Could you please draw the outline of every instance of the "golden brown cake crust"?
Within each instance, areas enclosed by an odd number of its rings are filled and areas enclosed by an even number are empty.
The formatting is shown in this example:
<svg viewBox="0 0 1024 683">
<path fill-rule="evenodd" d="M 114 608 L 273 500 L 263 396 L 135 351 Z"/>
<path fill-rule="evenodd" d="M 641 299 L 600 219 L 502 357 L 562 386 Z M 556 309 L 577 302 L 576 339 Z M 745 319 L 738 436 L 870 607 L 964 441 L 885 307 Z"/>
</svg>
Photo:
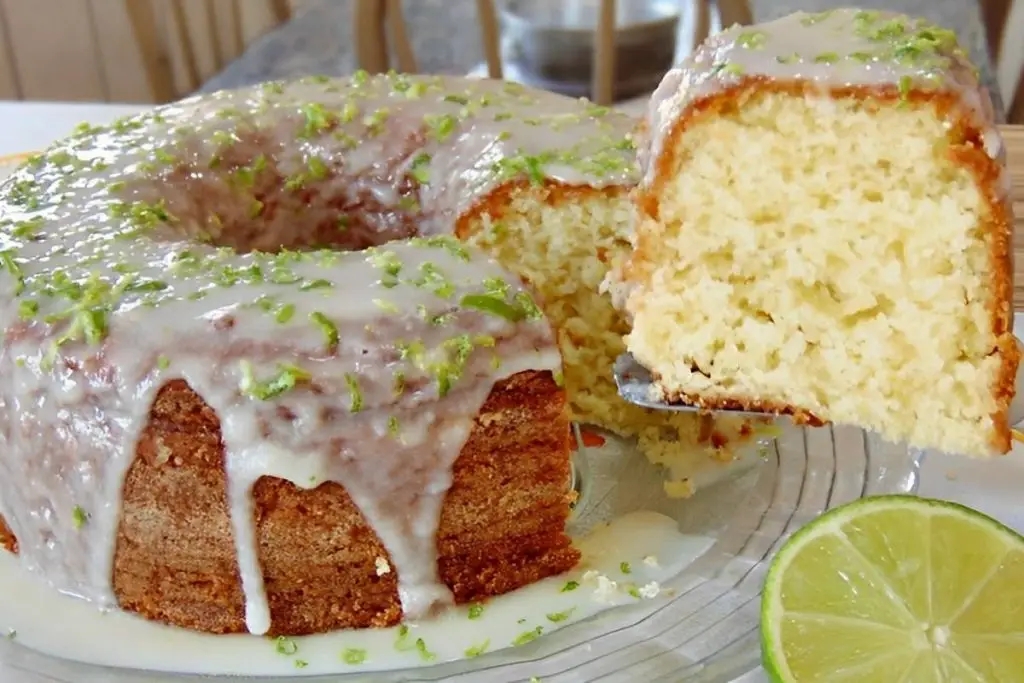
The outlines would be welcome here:
<svg viewBox="0 0 1024 683">
<path fill-rule="evenodd" d="M 934 108 L 938 116 L 950 121 L 948 153 L 955 162 L 970 171 L 983 194 L 987 209 L 980 229 L 986 238 L 990 261 L 993 267 L 990 314 L 997 345 L 991 352 L 1001 357 L 1001 368 L 992 390 L 998 409 L 991 416 L 994 424 L 992 450 L 998 453 L 1006 453 L 1012 448 L 1008 409 L 1014 394 L 1015 380 L 1020 357 L 1013 329 L 1012 308 L 1013 272 L 1011 239 L 1013 220 L 1009 198 L 1001 189 L 1002 168 L 999 161 L 986 154 L 982 128 L 962 108 L 958 97 L 954 93 L 916 90 L 901 94 L 897 85 L 831 87 L 826 90 L 833 99 L 854 98 L 868 105 L 893 106 L 900 102 Z M 635 206 L 640 215 L 654 221 L 659 219 L 658 201 L 666 184 L 683 162 L 672 153 L 685 131 L 701 121 L 742 107 L 746 100 L 771 92 L 801 97 L 822 96 L 822 85 L 803 81 L 780 82 L 764 76 L 748 76 L 710 96 L 697 101 L 663 133 L 662 154 L 652 159 L 651 182 L 638 186 L 634 193 Z M 764 401 L 751 396 L 748 400 L 724 400 L 713 397 L 666 395 L 665 400 L 697 404 L 707 409 L 739 409 L 793 416 L 794 422 L 821 425 L 823 420 L 796 406 Z M 655 263 L 658 245 L 650 233 L 639 233 L 633 253 L 623 268 L 623 280 L 641 283 L 646 277 L 639 264 Z"/>
<path fill-rule="evenodd" d="M 455 233 L 457 237 L 464 240 L 469 239 L 473 233 L 472 225 L 483 215 L 487 215 L 494 221 L 500 221 L 507 211 L 513 197 L 527 190 L 532 192 L 536 201 L 553 205 L 582 200 L 596 196 L 605 198 L 610 201 L 627 196 L 632 189 L 622 185 L 614 185 L 602 188 L 583 185 L 576 185 L 550 180 L 542 186 L 531 185 L 528 181 L 519 180 L 505 183 L 460 217 L 457 223 Z M 595 256 L 603 263 L 608 263 L 611 256 L 599 248 Z M 558 335 L 564 331 L 556 329 Z"/>
<path fill-rule="evenodd" d="M 2 547 L 9 552 L 16 553 L 18 552 L 18 543 L 16 538 L 4 519 L 0 515 L 0 547 Z"/>
<path fill-rule="evenodd" d="M 214 633 L 246 633 L 244 605 L 226 499 L 224 457 L 217 416 L 182 380 L 174 380 L 159 392 L 125 482 L 123 509 L 117 537 L 113 584 L 121 608 L 145 617 L 181 627 Z M 563 529 L 569 512 L 569 433 L 564 396 L 549 372 L 527 371 L 498 383 L 485 403 L 455 465 L 438 530 L 439 574 L 459 604 L 484 599 L 570 569 L 580 558 Z M 253 490 L 259 552 L 272 619 L 271 634 L 303 635 L 345 628 L 395 625 L 402 618 L 394 570 L 379 574 L 379 559 L 388 555 L 342 486 L 330 482 L 308 491 L 280 479 L 263 477 Z M 5 524 L 0 524 L 0 543 L 16 552 L 16 541 Z"/>
<path fill-rule="evenodd" d="M 485 214 L 498 221 L 506 212 L 512 197 L 528 189 L 534 192 L 537 201 L 542 201 L 553 205 L 597 195 L 612 199 L 625 195 L 630 191 L 630 187 L 623 185 L 611 185 L 607 187 L 598 188 L 587 185 L 576 185 L 548 179 L 541 187 L 526 180 L 514 180 L 504 184 L 491 193 L 459 218 L 455 232 L 460 239 L 466 239 L 469 235 L 470 225 L 481 215 Z"/>
</svg>

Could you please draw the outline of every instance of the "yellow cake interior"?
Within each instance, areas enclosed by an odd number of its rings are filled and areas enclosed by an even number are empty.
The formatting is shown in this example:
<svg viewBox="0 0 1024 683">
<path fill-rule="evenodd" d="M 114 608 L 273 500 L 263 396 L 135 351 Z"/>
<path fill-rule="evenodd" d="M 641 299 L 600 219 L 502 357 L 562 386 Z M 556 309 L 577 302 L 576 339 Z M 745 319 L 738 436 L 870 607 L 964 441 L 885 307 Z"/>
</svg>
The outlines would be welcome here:
<svg viewBox="0 0 1024 683">
<path fill-rule="evenodd" d="M 691 122 L 668 153 L 674 161 L 658 194 L 659 221 L 646 217 L 638 227 L 640 251 L 631 264 L 640 281 L 629 301 L 635 319 L 626 343 L 639 361 L 658 372 L 665 394 L 718 400 L 765 401 L 802 407 L 824 420 L 863 426 L 892 439 L 949 451 L 982 454 L 991 453 L 1001 365 L 993 323 L 992 259 L 983 226 L 989 209 L 971 172 L 948 155 L 949 129 L 932 105 L 797 96 L 769 91 Z"/>
<path fill-rule="evenodd" d="M 556 329 L 564 362 L 564 378 L 573 420 L 603 428 L 624 437 L 637 437 L 640 448 L 651 461 L 667 469 L 666 491 L 671 495 L 686 495 L 691 491 L 689 478 L 709 457 L 727 460 L 732 456 L 730 446 L 750 429 L 747 421 L 722 416 L 713 421 L 693 414 L 658 413 L 633 406 L 618 397 L 611 369 L 616 357 L 625 350 L 623 339 L 629 325 L 599 288 L 612 264 L 622 261 L 629 252 L 632 208 L 625 190 L 523 186 L 509 193 L 508 202 L 497 221 L 486 215 L 471 220 L 465 229 L 469 242 L 481 247 L 526 280 L 538 293 L 546 314 Z"/>
</svg>

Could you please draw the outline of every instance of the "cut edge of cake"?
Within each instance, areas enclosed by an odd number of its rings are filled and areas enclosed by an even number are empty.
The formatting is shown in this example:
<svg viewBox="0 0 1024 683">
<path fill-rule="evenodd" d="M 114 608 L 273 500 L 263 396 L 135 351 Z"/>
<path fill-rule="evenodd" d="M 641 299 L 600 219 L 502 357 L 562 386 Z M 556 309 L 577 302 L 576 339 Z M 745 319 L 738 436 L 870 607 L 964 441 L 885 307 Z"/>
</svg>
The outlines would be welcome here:
<svg viewBox="0 0 1024 683">
<path fill-rule="evenodd" d="M 613 375 L 614 360 L 625 351 L 624 335 L 629 331 L 628 319 L 616 306 L 603 284 L 609 272 L 619 268 L 629 255 L 633 208 L 631 200 L 632 186 L 616 185 L 600 188 L 548 180 L 542 184 L 514 180 L 497 189 L 472 210 L 461 216 L 455 233 L 468 244 L 481 248 L 518 276 L 536 292 L 539 303 L 554 328 L 563 359 L 564 381 L 572 420 L 604 429 L 622 438 L 636 438 L 638 449 L 650 462 L 664 469 L 666 494 L 677 498 L 679 491 L 693 492 L 691 482 L 696 456 L 704 455 L 717 462 L 727 462 L 734 457 L 736 448 L 751 441 L 758 432 L 758 422 L 746 416 L 711 416 L 653 411 L 629 403 L 619 396 Z"/>
<path fill-rule="evenodd" d="M 657 400 L 696 404 L 709 409 L 738 408 L 793 415 L 796 422 L 854 424 L 913 445 L 978 456 L 1002 454 L 1011 448 L 1007 409 L 1013 396 L 1019 355 L 1012 329 L 1012 223 L 998 133 L 990 119 L 964 104 L 961 93 L 919 87 L 903 82 L 823 87 L 820 82 L 750 75 L 735 78 L 704 96 L 677 96 L 653 103 L 641 153 L 646 178 L 633 196 L 637 212 L 631 257 L 606 283 L 632 320 L 626 346 L 657 380 Z M 900 357 L 902 371 L 915 366 L 928 380 L 914 383 L 889 382 L 896 396 L 875 389 L 890 357 L 852 359 L 839 353 L 826 362 L 820 348 L 842 349 L 825 328 L 802 330 L 804 339 L 794 345 L 792 332 L 818 318 L 835 319 L 837 314 L 887 319 L 901 336 L 922 342 Z M 810 263 L 830 249 L 791 250 L 794 243 L 812 247 L 816 236 L 828 238 L 822 220 L 837 230 L 857 227 L 857 220 L 839 221 L 828 209 L 883 209 L 876 217 L 867 212 L 859 227 L 893 222 L 929 204 L 933 208 L 912 217 L 929 225 L 895 254 L 866 243 L 858 264 Z M 966 293 L 926 321 L 906 319 L 900 283 Z M 752 282 L 775 274 L 779 266 L 790 269 L 792 283 L 776 289 L 775 306 L 766 306 L 766 286 Z M 878 197 L 843 198 L 851 182 L 862 192 L 872 192 L 870 162 L 883 160 L 893 154 L 875 175 L 886 180 Z M 799 184 L 830 170 L 833 195 Z M 891 183 L 920 184 L 902 191 L 910 198 L 893 214 Z M 768 230 L 783 227 L 790 244 L 781 249 L 764 243 Z M 847 392 L 829 376 L 859 372 L 866 375 Z M 814 153 L 847 154 L 826 169 Z M 943 321 L 966 327 L 957 334 L 937 334 Z M 661 87 L 685 88 L 687 75 L 678 73 Z M 899 169 L 899 155 L 931 163 Z M 821 201 L 805 212 L 793 199 Z M 917 263 L 912 273 L 884 272 Z M 938 268 L 935 282 L 926 283 L 928 268 Z M 984 115 L 987 97 L 978 90 L 978 103 Z M 857 342 L 867 352 L 873 342 L 870 336 Z M 862 281 L 837 282 L 857 271 Z M 943 348 L 943 338 L 967 348 Z M 786 322 L 787 312 L 808 310 L 815 315 L 799 313 Z M 747 289 L 763 300 L 745 300 Z M 789 366 L 796 369 L 797 377 L 784 377 Z M 907 394 L 916 388 L 921 395 L 914 401 Z M 831 246 L 842 246 L 843 236 L 837 235 Z M 807 289 L 794 293 L 793 281 Z M 967 282 L 957 291 L 959 275 Z"/>
</svg>

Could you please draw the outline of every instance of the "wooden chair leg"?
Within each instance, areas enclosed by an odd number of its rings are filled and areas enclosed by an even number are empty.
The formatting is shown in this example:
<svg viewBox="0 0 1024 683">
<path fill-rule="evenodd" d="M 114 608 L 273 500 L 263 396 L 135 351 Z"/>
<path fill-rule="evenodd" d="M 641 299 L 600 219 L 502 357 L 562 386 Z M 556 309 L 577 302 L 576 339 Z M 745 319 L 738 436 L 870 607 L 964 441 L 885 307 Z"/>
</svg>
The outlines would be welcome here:
<svg viewBox="0 0 1024 683">
<path fill-rule="evenodd" d="M 217 16 L 217 9 L 213 2 L 206 2 L 205 15 L 207 27 L 210 38 L 210 43 L 214 64 L 214 68 L 218 70 L 222 69 L 225 64 L 225 51 L 221 40 L 220 23 Z"/>
<path fill-rule="evenodd" d="M 1015 94 L 1009 94 L 1012 98 L 1007 115 L 1007 122 L 1010 124 L 1024 124 L 1024 68 L 1021 75 Z"/>
<path fill-rule="evenodd" d="M 997 61 L 1000 57 L 1001 49 L 1007 18 L 1014 0 L 981 0 L 980 5 L 984 27 L 986 32 L 986 37 L 992 58 Z"/>
<path fill-rule="evenodd" d="M 691 6 L 694 12 L 694 26 L 690 51 L 694 50 L 709 36 L 711 29 L 711 13 L 710 0 L 692 0 Z"/>
<path fill-rule="evenodd" d="M 601 0 L 599 18 L 595 36 L 595 48 L 592 78 L 592 97 L 597 104 L 608 106 L 614 101 L 615 55 L 616 0 Z"/>
<path fill-rule="evenodd" d="M 233 50 L 235 56 L 242 54 L 245 48 L 245 41 L 243 27 L 241 0 L 232 0 L 231 14 Z M 285 20 L 279 20 L 280 24 Z"/>
<path fill-rule="evenodd" d="M 727 28 L 735 24 L 744 25 L 749 25 L 753 23 L 752 13 L 747 0 L 715 0 L 721 21 L 722 28 Z"/>
<path fill-rule="evenodd" d="M 414 73 L 418 71 L 415 55 L 407 33 L 407 29 L 403 14 L 401 0 L 386 0 L 385 10 L 387 26 L 391 44 L 394 48 L 398 63 L 398 70 L 405 73 Z"/>
<path fill-rule="evenodd" d="M 124 0 L 124 4 L 131 28 L 140 51 L 147 79 L 153 99 L 158 103 L 167 103 L 177 98 L 170 58 L 163 44 L 152 3 L 148 0 Z"/>
<path fill-rule="evenodd" d="M 354 0 L 354 13 L 352 25 L 357 60 L 359 67 L 371 73 L 381 73 L 388 70 L 388 53 L 385 35 L 386 5 L 385 0 Z"/>
<path fill-rule="evenodd" d="M 272 0 L 271 5 L 271 9 L 277 24 L 281 24 L 284 23 L 290 19 L 292 15 L 292 11 L 289 0 Z"/>
<path fill-rule="evenodd" d="M 477 0 L 477 9 L 482 31 L 482 42 L 485 53 L 489 78 L 501 80 L 503 71 L 501 55 L 500 30 L 493 0 Z"/>
<path fill-rule="evenodd" d="M 185 62 L 186 70 L 186 75 L 188 79 L 187 90 L 190 91 L 198 88 L 201 83 L 201 76 L 194 44 L 192 40 L 187 14 L 183 0 L 172 0 L 170 5 L 172 12 L 173 20 Z"/>
</svg>

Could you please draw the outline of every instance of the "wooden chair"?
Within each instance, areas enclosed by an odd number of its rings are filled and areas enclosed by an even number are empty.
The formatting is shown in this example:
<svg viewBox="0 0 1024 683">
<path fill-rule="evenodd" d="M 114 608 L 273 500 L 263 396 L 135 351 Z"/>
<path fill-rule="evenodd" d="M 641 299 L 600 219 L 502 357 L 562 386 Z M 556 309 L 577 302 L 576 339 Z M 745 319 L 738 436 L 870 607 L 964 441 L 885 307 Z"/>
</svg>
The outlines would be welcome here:
<svg viewBox="0 0 1024 683">
<path fill-rule="evenodd" d="M 1024 39 L 1024 0 L 980 0 L 990 52 L 994 60 L 1003 97 L 1007 107 L 1006 114 L 1008 122 L 1014 124 L 1024 124 Z"/>
<path fill-rule="evenodd" d="M 417 72 L 417 64 L 402 14 L 401 0 L 355 0 L 353 26 L 357 58 L 360 67 L 372 73 L 383 72 L 392 67 L 404 72 Z M 615 64 L 614 40 L 615 0 L 601 0 L 595 43 L 592 82 L 593 99 L 600 104 L 610 104 L 613 99 Z M 502 65 L 500 49 L 500 33 L 494 0 L 477 0 L 477 10 L 483 41 L 488 77 L 502 78 Z M 716 0 L 722 25 L 751 24 L 751 14 L 746 0 Z M 691 0 L 695 13 L 695 42 L 700 42 L 710 33 L 710 0 Z M 397 64 L 390 65 L 388 33 Z"/>
<path fill-rule="evenodd" d="M 258 7 L 258 0 L 204 0 L 202 17 L 188 10 L 197 6 L 182 0 L 123 0 L 142 58 L 148 83 L 155 101 L 168 102 L 197 89 L 207 77 L 220 70 L 243 51 L 245 44 L 243 25 L 243 13 L 258 9 L 268 11 L 275 24 L 283 23 L 292 16 L 289 0 L 264 0 L 265 7 Z M 165 28 L 173 31 L 178 44 L 175 50 Z M 184 68 L 175 69 L 175 56 L 179 56 Z"/>
<path fill-rule="evenodd" d="M 381 73 L 391 69 L 388 34 L 391 33 L 391 41 L 397 60 L 396 69 L 406 73 L 414 73 L 418 71 L 415 55 L 407 33 L 400 0 L 355 0 L 352 26 L 358 66 L 371 73 Z M 477 0 L 476 4 L 480 22 L 489 77 L 501 79 L 502 75 L 502 66 L 500 54 L 500 36 L 496 12 L 493 0 Z"/>
</svg>

